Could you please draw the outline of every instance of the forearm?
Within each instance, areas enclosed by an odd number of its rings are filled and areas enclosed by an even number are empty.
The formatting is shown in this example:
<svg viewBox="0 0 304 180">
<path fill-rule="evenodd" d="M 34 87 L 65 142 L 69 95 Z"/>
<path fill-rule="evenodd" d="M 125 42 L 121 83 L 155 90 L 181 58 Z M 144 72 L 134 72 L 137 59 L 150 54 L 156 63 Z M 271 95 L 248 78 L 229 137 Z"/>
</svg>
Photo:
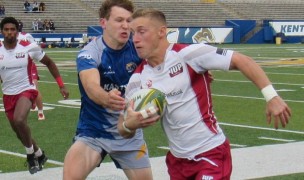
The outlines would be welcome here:
<svg viewBox="0 0 304 180">
<path fill-rule="evenodd" d="M 62 88 L 64 87 L 64 83 L 60 75 L 58 68 L 54 62 L 55 61 L 52 61 L 46 54 L 40 62 L 47 66 L 47 67 L 49 71 L 56 81 L 59 87 Z"/>
<path fill-rule="evenodd" d="M 53 61 L 49 61 L 49 62 L 45 64 L 49 70 L 51 74 L 54 78 L 55 79 L 61 76 L 60 75 L 60 74 L 58 69 L 56 65 Z"/>
<path fill-rule="evenodd" d="M 107 105 L 108 104 L 107 101 L 109 100 L 109 96 L 108 92 L 103 89 L 100 85 L 96 84 L 91 84 L 87 86 L 86 85 L 85 90 L 89 98 L 97 104 L 106 108 L 108 108 Z"/>
</svg>

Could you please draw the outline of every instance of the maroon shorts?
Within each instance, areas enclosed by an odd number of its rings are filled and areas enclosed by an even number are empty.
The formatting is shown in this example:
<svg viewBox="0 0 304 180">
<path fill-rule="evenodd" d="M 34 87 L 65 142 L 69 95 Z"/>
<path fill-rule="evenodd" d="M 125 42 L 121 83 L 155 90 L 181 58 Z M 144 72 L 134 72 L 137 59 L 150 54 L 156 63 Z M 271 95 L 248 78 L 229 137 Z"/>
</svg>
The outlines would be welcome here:
<svg viewBox="0 0 304 180">
<path fill-rule="evenodd" d="M 37 67 L 35 63 L 32 63 L 31 71 L 32 73 L 32 75 L 33 81 L 34 79 L 39 80 L 39 77 Z"/>
<path fill-rule="evenodd" d="M 222 180 L 229 180 L 231 175 L 232 169 L 232 161 L 231 156 L 230 145 L 227 139 L 223 144 L 215 148 L 203 153 L 196 156 L 194 160 L 190 160 L 183 158 L 177 158 L 172 155 L 171 152 L 168 152 L 166 158 L 166 163 L 168 168 L 168 172 L 171 180 L 201 180 L 205 179 Z"/>
<path fill-rule="evenodd" d="M 6 115 L 9 120 L 12 121 L 14 117 L 14 113 L 17 102 L 18 101 L 20 97 L 27 97 L 32 103 L 32 107 L 34 110 L 35 106 L 35 100 L 38 94 L 38 92 L 39 91 L 35 90 L 30 89 L 32 90 L 27 90 L 20 93 L 21 94 L 13 95 L 3 95 L 3 101 Z"/>
</svg>

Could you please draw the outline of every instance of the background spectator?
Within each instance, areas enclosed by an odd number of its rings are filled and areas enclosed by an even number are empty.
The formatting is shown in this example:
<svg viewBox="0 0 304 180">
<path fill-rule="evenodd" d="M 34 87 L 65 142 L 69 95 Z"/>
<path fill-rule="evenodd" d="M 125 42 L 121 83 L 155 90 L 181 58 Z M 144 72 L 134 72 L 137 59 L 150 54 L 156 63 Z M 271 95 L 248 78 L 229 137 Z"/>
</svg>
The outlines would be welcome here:
<svg viewBox="0 0 304 180">
<path fill-rule="evenodd" d="M 0 16 L 4 16 L 5 14 L 5 9 L 4 5 L 0 5 Z"/>
<path fill-rule="evenodd" d="M 55 31 L 55 28 L 54 23 L 52 19 L 50 19 L 49 23 L 50 29 L 51 31 Z"/>
<path fill-rule="evenodd" d="M 24 10 L 27 12 L 31 12 L 32 11 L 32 7 L 30 3 L 26 0 L 25 0 L 24 5 Z"/>
<path fill-rule="evenodd" d="M 43 23 L 39 17 L 38 22 L 38 28 L 39 30 L 43 30 L 44 28 Z"/>
<path fill-rule="evenodd" d="M 21 32 L 22 32 L 23 27 L 23 23 L 19 18 L 18 23 L 19 23 L 19 27 L 18 31 Z"/>
<path fill-rule="evenodd" d="M 45 11 L 45 3 L 44 2 L 40 2 L 39 7 L 39 11 Z"/>
<path fill-rule="evenodd" d="M 37 19 L 34 19 L 34 21 L 32 21 L 32 28 L 34 31 L 38 31 L 39 30 L 38 27 L 38 23 Z"/>
<path fill-rule="evenodd" d="M 49 20 L 47 19 L 45 19 L 43 25 L 44 32 L 45 31 L 50 31 L 50 27 Z"/>
<path fill-rule="evenodd" d="M 32 11 L 39 11 L 39 6 L 37 1 L 33 1 L 32 7 Z"/>
</svg>

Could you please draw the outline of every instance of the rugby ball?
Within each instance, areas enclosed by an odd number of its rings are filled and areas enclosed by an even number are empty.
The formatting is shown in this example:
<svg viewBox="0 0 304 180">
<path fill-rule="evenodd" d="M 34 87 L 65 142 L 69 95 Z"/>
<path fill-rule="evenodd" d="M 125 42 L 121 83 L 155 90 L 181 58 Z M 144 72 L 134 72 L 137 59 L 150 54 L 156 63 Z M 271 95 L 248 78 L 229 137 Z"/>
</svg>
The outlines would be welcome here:
<svg viewBox="0 0 304 180">
<path fill-rule="evenodd" d="M 152 89 L 141 89 L 137 91 L 130 97 L 129 101 L 132 100 L 134 101 L 134 110 L 136 111 L 140 111 L 145 119 L 147 115 L 147 110 L 153 113 L 154 111 L 156 114 L 156 106 L 158 109 L 157 113 L 162 117 L 164 110 L 166 107 L 167 103 L 164 93 L 156 89 L 150 88 Z"/>
</svg>

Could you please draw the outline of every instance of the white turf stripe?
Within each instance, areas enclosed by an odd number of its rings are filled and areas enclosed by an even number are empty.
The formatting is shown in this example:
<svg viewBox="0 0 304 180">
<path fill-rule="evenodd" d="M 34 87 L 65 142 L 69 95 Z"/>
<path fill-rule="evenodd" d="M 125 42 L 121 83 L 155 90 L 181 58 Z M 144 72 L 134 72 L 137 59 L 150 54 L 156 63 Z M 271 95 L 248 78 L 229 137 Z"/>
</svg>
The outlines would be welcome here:
<svg viewBox="0 0 304 180">
<path fill-rule="evenodd" d="M 263 98 L 253 97 L 243 96 L 239 96 L 225 95 L 216 94 L 212 94 L 212 96 L 227 97 L 232 98 L 236 98 L 251 99 L 257 99 L 265 101 L 265 99 Z M 293 102 L 304 103 L 304 101 L 290 100 L 285 99 L 284 101 L 289 102 Z"/>
<path fill-rule="evenodd" d="M 11 151 L 0 150 L 0 153 L 12 155 L 19 157 L 26 158 L 26 155 L 18 153 L 10 152 Z M 47 163 L 51 163 L 56 165 L 60 165 L 63 166 L 63 163 L 61 162 L 56 161 L 52 160 L 47 160 Z"/>
<path fill-rule="evenodd" d="M 253 83 L 251 81 L 245 80 L 233 80 L 219 79 L 214 79 L 217 81 L 229 82 L 238 83 Z M 303 86 L 303 84 L 298 84 L 284 83 L 273 82 L 272 84 L 286 85 L 295 86 Z"/>
<path fill-rule="evenodd" d="M 57 84 L 57 82 L 51 81 L 40 81 L 39 79 L 39 83 L 44 83 Z M 64 82 L 64 84 L 73 85 L 77 85 L 78 87 L 78 84 L 76 83 L 70 83 Z"/>
<path fill-rule="evenodd" d="M 295 142 L 295 140 L 281 139 L 277 138 L 263 137 L 257 137 L 260 139 L 271 140 L 285 142 Z"/>
<path fill-rule="evenodd" d="M 247 147 L 247 145 L 234 144 L 230 144 L 230 146 L 235 147 Z"/>
<path fill-rule="evenodd" d="M 166 150 L 170 150 L 170 148 L 166 146 L 158 146 L 157 148 Z"/>
<path fill-rule="evenodd" d="M 302 131 L 294 131 L 281 129 L 267 128 L 261 127 L 251 126 L 243 125 L 233 124 L 220 122 L 220 123 L 218 124 L 227 126 L 240 127 L 254 129 L 264 130 L 275 131 L 280 132 L 284 132 L 298 134 L 304 134 L 304 132 Z"/>
<path fill-rule="evenodd" d="M 80 109 L 80 107 L 78 106 L 70 106 L 57 104 L 43 103 L 45 105 L 51 106 L 62 107 L 71 108 L 75 108 Z"/>
<path fill-rule="evenodd" d="M 247 147 L 247 145 L 234 144 L 230 144 L 230 146 L 235 147 Z M 170 150 L 170 148 L 165 146 L 160 146 L 156 148 L 167 150 Z"/>
</svg>

